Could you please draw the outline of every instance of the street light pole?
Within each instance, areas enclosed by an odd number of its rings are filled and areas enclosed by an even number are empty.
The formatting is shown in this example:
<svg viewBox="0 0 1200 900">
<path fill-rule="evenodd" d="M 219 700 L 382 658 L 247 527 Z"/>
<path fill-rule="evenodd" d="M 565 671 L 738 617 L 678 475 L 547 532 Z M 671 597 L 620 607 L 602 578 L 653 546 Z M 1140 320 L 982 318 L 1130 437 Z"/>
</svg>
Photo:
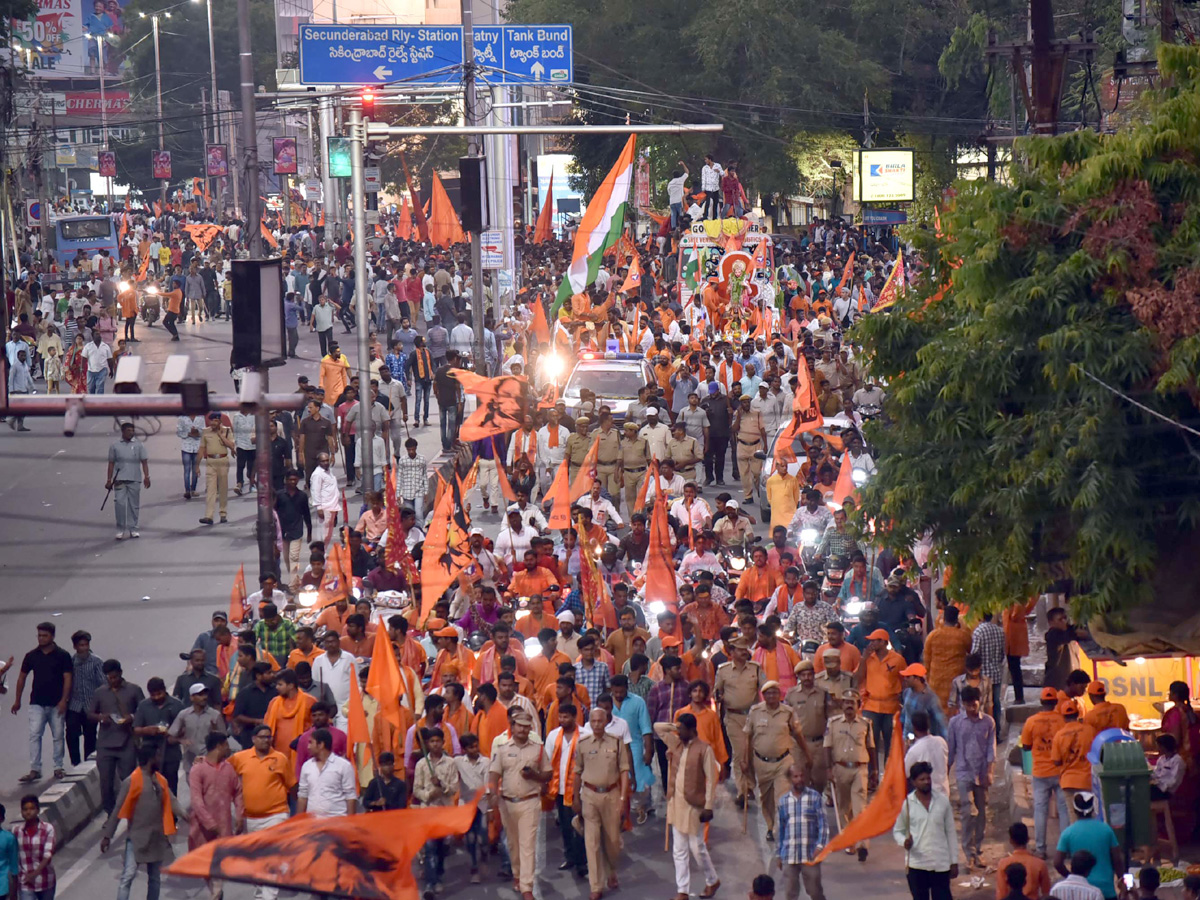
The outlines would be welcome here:
<svg viewBox="0 0 1200 900">
<path fill-rule="evenodd" d="M 481 234 L 475 232 L 471 244 L 472 294 L 472 323 L 474 334 L 473 353 L 475 371 L 486 375 L 484 341 L 485 337 L 483 319 L 484 315 Z M 465 123 L 468 127 L 478 125 L 473 44 L 473 0 L 461 0 L 461 12 L 464 48 L 464 113 Z M 481 156 L 480 135 L 468 134 L 468 157 L 473 159 Z M 480 183 L 481 197 L 475 198 L 474 203 L 482 204 L 481 208 L 486 210 L 486 201 L 482 195 L 485 185 Z M 473 202 L 464 199 L 465 204 Z"/>
<path fill-rule="evenodd" d="M 221 127 L 219 117 L 219 112 L 215 58 L 215 46 L 212 15 L 212 0 L 194 0 L 204 4 L 206 12 L 210 65 L 210 108 L 212 115 L 212 135 L 213 143 L 221 143 Z M 224 193 L 219 179 L 217 179 L 219 208 L 223 209 L 224 203 Z"/>
<path fill-rule="evenodd" d="M 96 34 L 95 39 L 98 44 L 100 67 L 99 79 L 100 89 L 103 149 L 106 153 L 109 149 L 109 140 L 108 119 L 106 97 L 106 87 L 104 51 L 104 37 Z M 110 175 L 105 177 L 108 213 L 112 215 L 113 211 L 112 179 Z M 125 208 L 128 209 L 128 201 Z"/>
<path fill-rule="evenodd" d="M 156 102 L 158 125 L 158 148 L 160 152 L 164 150 L 164 129 L 162 99 L 161 64 L 158 15 L 152 15 L 152 19 L 156 83 Z M 164 210 L 166 206 L 168 181 L 162 180 L 160 188 L 160 199 Z"/>
<path fill-rule="evenodd" d="M 365 494 L 374 479 L 373 439 L 374 425 L 371 412 L 374 402 L 371 392 L 370 350 L 369 333 L 370 327 L 366 254 L 366 201 L 364 159 L 366 147 L 366 128 L 361 110 L 353 107 L 349 110 L 349 134 L 351 161 L 351 182 L 354 238 L 353 247 L 357 333 L 358 366 L 360 382 L 358 428 L 362 444 L 360 464 L 362 475 L 360 483 Z"/>
</svg>

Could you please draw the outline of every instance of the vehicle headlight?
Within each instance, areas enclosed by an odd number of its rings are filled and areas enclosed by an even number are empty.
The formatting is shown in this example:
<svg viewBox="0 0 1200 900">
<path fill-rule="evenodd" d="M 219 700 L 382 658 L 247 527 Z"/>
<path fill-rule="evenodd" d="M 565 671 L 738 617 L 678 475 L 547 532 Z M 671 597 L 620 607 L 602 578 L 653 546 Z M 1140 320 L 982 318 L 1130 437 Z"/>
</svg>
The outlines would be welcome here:
<svg viewBox="0 0 1200 900">
<path fill-rule="evenodd" d="M 547 356 L 545 360 L 545 372 L 551 378 L 556 379 L 563 373 L 564 367 L 564 363 L 561 356 L 556 354 Z"/>
<path fill-rule="evenodd" d="M 146 293 L 153 295 L 157 295 L 159 291 L 158 290 L 157 286 L 152 285 L 146 288 Z"/>
<path fill-rule="evenodd" d="M 729 564 L 730 568 L 736 571 L 741 571 L 745 569 L 746 565 L 745 559 L 741 557 L 731 557 Z"/>
<path fill-rule="evenodd" d="M 523 646 L 525 657 L 528 659 L 542 655 L 542 646 L 536 637 L 530 637 L 525 641 Z"/>
<path fill-rule="evenodd" d="M 297 595 L 297 601 L 300 606 L 304 608 L 310 608 L 314 606 L 317 601 L 319 594 L 317 589 L 308 589 L 299 591 Z"/>
<path fill-rule="evenodd" d="M 869 477 L 865 471 L 860 469 L 853 469 L 851 474 L 852 480 L 854 484 L 860 486 L 866 483 Z"/>
<path fill-rule="evenodd" d="M 663 613 L 667 610 L 666 602 L 659 600 L 649 602 L 647 609 L 655 618 Z"/>
<path fill-rule="evenodd" d="M 121 281 L 118 285 L 119 291 L 124 292 L 129 290 L 130 286 L 129 282 L 125 281 Z"/>
<path fill-rule="evenodd" d="M 845 609 L 846 614 L 852 616 L 856 616 L 861 613 L 865 605 L 861 599 L 857 597 L 852 597 L 847 603 Z"/>
<path fill-rule="evenodd" d="M 819 537 L 817 529 L 813 528 L 803 528 L 800 533 L 801 544 L 806 547 L 815 546 L 818 542 Z"/>
</svg>

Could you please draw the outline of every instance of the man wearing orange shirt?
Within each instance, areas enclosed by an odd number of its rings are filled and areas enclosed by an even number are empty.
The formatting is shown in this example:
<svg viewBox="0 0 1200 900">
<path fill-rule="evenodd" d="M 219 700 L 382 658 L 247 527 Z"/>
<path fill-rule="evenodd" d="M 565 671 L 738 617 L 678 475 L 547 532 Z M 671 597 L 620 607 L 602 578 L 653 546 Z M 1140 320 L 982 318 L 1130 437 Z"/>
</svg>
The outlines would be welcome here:
<svg viewBox="0 0 1200 900">
<path fill-rule="evenodd" d="M 1002 615 L 1002 623 L 1005 639 L 1005 651 L 1016 703 L 1024 704 L 1024 689 L 1022 669 L 1022 659 L 1030 654 L 1027 617 L 1032 611 L 1038 600 L 1036 595 L 1026 603 L 1017 603 L 1005 609 Z"/>
<path fill-rule="evenodd" d="M 797 653 L 786 640 L 780 641 L 773 630 L 767 624 L 758 626 L 756 644 L 751 657 L 763 670 L 766 680 L 775 682 L 783 695 L 797 684 L 797 677 L 794 670 L 800 659 Z"/>
<path fill-rule="evenodd" d="M 509 654 L 516 659 L 518 673 L 524 675 L 527 667 L 526 659 L 523 650 L 519 643 L 511 639 L 511 629 L 503 622 L 498 622 L 492 629 L 492 640 L 482 646 L 474 663 L 472 674 L 476 684 L 493 683 L 500 670 L 500 658 Z"/>
<path fill-rule="evenodd" d="M 459 645 L 459 633 L 452 625 L 443 625 L 432 633 L 438 651 L 430 681 L 430 688 L 441 686 L 442 682 L 442 671 L 445 665 L 452 660 L 458 661 L 461 673 L 471 673 L 474 663 L 474 656 L 468 648 Z"/>
<path fill-rule="evenodd" d="M 638 628 L 636 624 L 636 613 L 633 607 L 627 606 L 621 609 L 618 619 L 619 627 L 610 634 L 604 646 L 613 655 L 616 670 L 619 674 L 623 669 L 625 663 L 633 654 L 633 641 L 640 637 L 644 642 L 648 642 L 650 638 L 649 632 L 644 629 Z"/>
<path fill-rule="evenodd" d="M 286 668 L 294 669 L 299 662 L 307 662 L 311 665 L 315 659 L 323 654 L 324 650 L 315 645 L 314 628 L 307 626 L 301 626 L 296 629 L 295 635 L 296 645 L 289 654 L 286 661 Z"/>
<path fill-rule="evenodd" d="M 1059 701 L 1058 710 L 1065 720 L 1065 724 L 1054 736 L 1051 746 L 1051 761 L 1060 767 L 1059 783 L 1073 809 L 1073 796 L 1082 791 L 1090 791 L 1092 783 L 1090 762 L 1087 756 L 1096 733 L 1080 719 L 1077 705 L 1071 700 Z"/>
<path fill-rule="evenodd" d="M 286 669 L 279 673 L 275 680 L 276 695 L 269 703 L 263 723 L 271 729 L 274 749 L 284 754 L 294 766 L 295 752 L 291 747 L 292 742 L 311 726 L 311 707 L 315 701 L 309 694 L 299 689 L 294 671 Z"/>
<path fill-rule="evenodd" d="M 767 550 L 762 547 L 755 547 L 752 553 L 753 565 L 742 573 L 735 595 L 736 599 L 749 599 L 756 602 L 771 597 L 778 588 L 784 584 L 784 579 L 778 568 L 769 566 Z"/>
<path fill-rule="evenodd" d="M 890 636 L 886 630 L 879 628 L 869 634 L 867 652 L 863 657 L 856 671 L 856 680 L 863 698 L 863 712 L 872 725 L 875 746 L 882 755 L 885 763 L 891 747 L 894 715 L 900 708 L 900 699 L 903 689 L 903 680 L 899 673 L 908 665 L 903 656 L 889 648 Z"/>
<path fill-rule="evenodd" d="M 1029 838 L 1028 829 L 1024 822 L 1017 821 L 1011 825 L 1009 831 L 1009 838 L 1013 849 L 1011 853 L 997 864 L 996 881 L 996 900 L 1004 900 L 1009 894 L 1009 885 L 1005 875 L 1006 868 L 1013 864 L 1021 864 L 1025 869 L 1027 877 L 1022 892 L 1027 900 L 1037 900 L 1049 896 L 1051 884 L 1047 865 L 1044 859 L 1028 851 L 1027 846 Z"/>
<path fill-rule="evenodd" d="M 720 629 L 730 624 L 729 615 L 724 609 L 713 602 L 711 588 L 705 585 L 697 585 L 695 589 L 695 600 L 680 611 L 683 618 L 691 622 L 693 632 L 700 635 L 711 644 L 719 638 Z"/>
<path fill-rule="evenodd" d="M 835 650 L 839 653 L 841 661 L 841 671 L 851 673 L 856 672 L 861 661 L 861 654 L 857 647 L 845 640 L 845 626 L 839 621 L 833 620 L 825 625 L 826 642 L 819 647 L 813 661 L 815 672 L 819 675 L 825 668 L 824 656 L 826 650 Z"/>
<path fill-rule="evenodd" d="M 560 584 L 554 573 L 538 564 L 538 553 L 531 549 L 526 551 L 523 556 L 524 563 L 523 567 L 514 573 L 509 588 L 510 593 L 518 597 L 531 597 L 535 595 L 543 595 L 551 585 Z"/>
<path fill-rule="evenodd" d="M 555 607 L 540 592 L 529 595 L 524 609 L 518 609 L 515 622 L 515 630 L 523 639 L 536 638 L 550 621 L 557 627 L 557 622 L 554 618 L 555 614 Z"/>
<path fill-rule="evenodd" d="M 344 632 L 347 618 L 353 613 L 346 598 L 341 597 L 331 606 L 326 608 L 319 613 L 315 623 L 317 629 L 323 628 L 336 631 L 340 634 Z"/>
<path fill-rule="evenodd" d="M 266 725 L 259 725 L 254 729 L 251 748 L 235 753 L 228 760 L 240 777 L 245 810 L 245 823 L 246 833 L 260 831 L 285 821 L 289 814 L 289 798 L 297 789 L 297 779 L 294 769 L 285 755 L 272 748 L 272 732 Z M 255 889 L 255 900 L 274 900 L 278 895 L 278 888 L 261 885 Z"/>
<path fill-rule="evenodd" d="M 1054 736 L 1065 726 L 1065 720 L 1057 710 L 1058 701 L 1056 689 L 1045 686 L 1041 691 L 1041 711 L 1027 719 L 1022 729 L 1020 742 L 1023 748 L 1031 752 L 1032 760 L 1031 774 L 1035 827 L 1035 852 L 1040 856 L 1045 857 L 1047 845 L 1047 821 L 1051 799 L 1056 796 L 1061 829 L 1069 822 L 1067 801 L 1059 783 L 1060 766 L 1053 762 L 1051 753 Z"/>
<path fill-rule="evenodd" d="M 1122 704 L 1106 701 L 1106 685 L 1098 679 L 1089 683 L 1087 690 L 1088 697 L 1093 703 L 1092 709 L 1083 717 L 1083 722 L 1098 734 L 1108 728 L 1118 728 L 1129 731 L 1130 721 L 1128 713 Z"/>
<path fill-rule="evenodd" d="M 342 651 L 353 657 L 361 659 L 369 659 L 373 653 L 374 640 L 366 634 L 366 622 L 361 614 L 353 613 L 346 618 L 345 632 L 340 639 Z"/>
<path fill-rule="evenodd" d="M 559 676 L 559 666 L 563 664 L 572 665 L 569 657 L 557 649 L 557 630 L 550 628 L 542 628 L 536 636 L 542 649 L 540 653 L 527 660 L 527 676 L 531 680 L 534 700 L 537 705 L 544 706 L 546 702 L 547 692 L 551 692 L 552 687 Z"/>
</svg>

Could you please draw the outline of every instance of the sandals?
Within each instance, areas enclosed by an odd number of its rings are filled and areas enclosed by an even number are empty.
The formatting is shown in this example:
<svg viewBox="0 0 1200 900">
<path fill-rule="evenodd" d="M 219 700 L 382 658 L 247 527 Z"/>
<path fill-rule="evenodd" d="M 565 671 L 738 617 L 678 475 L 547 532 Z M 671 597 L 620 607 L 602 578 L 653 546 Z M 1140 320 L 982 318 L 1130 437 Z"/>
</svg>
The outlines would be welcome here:
<svg viewBox="0 0 1200 900">
<path fill-rule="evenodd" d="M 24 783 L 22 784 L 31 783 L 40 780 L 42 776 L 41 772 L 37 770 L 33 770 L 18 779 L 19 783 Z"/>
</svg>

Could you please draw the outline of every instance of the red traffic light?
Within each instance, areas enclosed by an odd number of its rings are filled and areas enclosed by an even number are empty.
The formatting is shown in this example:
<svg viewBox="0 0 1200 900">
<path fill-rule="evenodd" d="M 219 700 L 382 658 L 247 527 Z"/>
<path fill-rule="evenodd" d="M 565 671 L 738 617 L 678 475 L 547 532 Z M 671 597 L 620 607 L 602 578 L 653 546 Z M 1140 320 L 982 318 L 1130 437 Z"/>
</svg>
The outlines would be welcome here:
<svg viewBox="0 0 1200 900">
<path fill-rule="evenodd" d="M 361 94 L 361 103 L 364 117 L 374 118 L 376 95 L 374 91 L 368 88 L 363 90 Z"/>
</svg>

